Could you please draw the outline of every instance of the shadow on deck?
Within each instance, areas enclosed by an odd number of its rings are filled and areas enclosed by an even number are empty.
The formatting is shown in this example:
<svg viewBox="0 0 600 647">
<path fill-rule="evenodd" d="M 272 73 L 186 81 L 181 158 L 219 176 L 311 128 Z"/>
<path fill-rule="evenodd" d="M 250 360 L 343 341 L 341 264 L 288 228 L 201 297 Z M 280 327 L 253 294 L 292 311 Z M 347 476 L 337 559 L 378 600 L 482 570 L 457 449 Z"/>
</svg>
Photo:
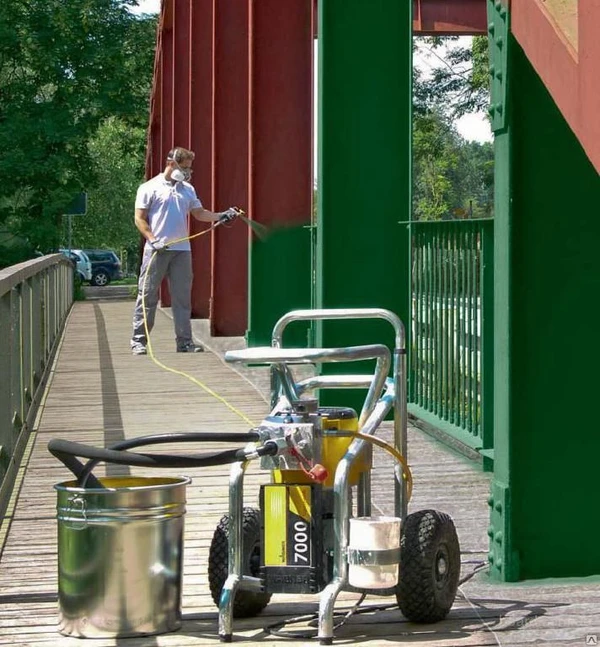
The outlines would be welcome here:
<svg viewBox="0 0 600 647">
<path fill-rule="evenodd" d="M 26 453 L 13 500 L 1 527 L 0 596 L 0 645 L 82 645 L 82 641 L 57 635 L 56 521 L 54 484 L 70 479 L 70 473 L 46 451 L 47 441 L 57 437 L 102 446 L 144 434 L 175 431 L 247 431 L 247 424 L 222 404 L 183 377 L 164 371 L 146 356 L 132 357 L 129 348 L 131 301 L 91 300 L 74 304 Z M 462 584 L 454 607 L 446 621 L 431 626 L 408 623 L 394 606 L 394 599 L 368 597 L 361 609 L 336 632 L 336 643 L 378 645 L 400 642 L 445 647 L 484 645 L 574 645 L 597 644 L 586 636 L 600 636 L 600 585 L 597 581 L 549 582 L 509 586 L 489 583 L 484 572 L 470 578 L 475 569 L 485 564 L 488 544 L 487 475 L 418 430 L 409 429 L 409 459 L 416 484 L 410 509 L 435 508 L 451 514 L 456 524 L 462 548 Z M 171 646 L 218 644 L 216 614 L 207 585 L 207 554 L 213 530 L 228 504 L 228 466 L 181 470 L 194 480 L 188 492 L 185 538 L 183 598 L 184 625 L 179 632 L 152 637 L 86 641 L 93 646 Z M 171 320 L 159 313 L 152 340 L 156 356 L 168 366 L 189 373 L 222 396 L 256 423 L 269 411 L 264 396 L 266 381 L 259 371 L 234 371 L 221 360 L 222 351 L 229 345 L 242 344 L 242 340 L 206 340 L 204 323 L 195 321 L 195 332 L 215 350 L 199 355 L 175 354 Z M 305 634 L 315 623 L 284 627 L 288 636 L 299 631 L 292 640 L 267 633 L 265 628 L 286 618 L 317 611 L 317 596 L 277 596 L 259 617 L 234 623 L 234 640 L 246 644 L 308 644 Z M 373 478 L 374 509 L 381 514 L 392 513 L 390 462 L 376 450 Z M 246 480 L 247 504 L 256 504 L 257 486 L 266 476 L 253 465 Z M 111 465 L 98 467 L 98 474 L 144 474 L 135 468 Z M 341 594 L 336 608 L 347 611 L 357 598 L 352 593 Z M 385 424 L 381 435 L 392 433 Z"/>
</svg>

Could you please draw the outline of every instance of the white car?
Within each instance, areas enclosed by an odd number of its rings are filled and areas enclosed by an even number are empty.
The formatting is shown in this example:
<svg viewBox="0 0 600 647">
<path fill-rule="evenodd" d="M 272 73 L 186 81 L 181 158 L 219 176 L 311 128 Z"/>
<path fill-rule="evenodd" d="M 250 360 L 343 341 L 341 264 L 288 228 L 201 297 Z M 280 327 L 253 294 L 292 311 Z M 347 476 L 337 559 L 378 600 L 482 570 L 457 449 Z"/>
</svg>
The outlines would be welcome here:
<svg viewBox="0 0 600 647">
<path fill-rule="evenodd" d="M 86 253 L 80 250 L 68 249 L 60 249 L 59 251 L 73 262 L 77 273 L 81 281 L 90 282 L 92 279 L 92 265 L 90 260 Z"/>
</svg>

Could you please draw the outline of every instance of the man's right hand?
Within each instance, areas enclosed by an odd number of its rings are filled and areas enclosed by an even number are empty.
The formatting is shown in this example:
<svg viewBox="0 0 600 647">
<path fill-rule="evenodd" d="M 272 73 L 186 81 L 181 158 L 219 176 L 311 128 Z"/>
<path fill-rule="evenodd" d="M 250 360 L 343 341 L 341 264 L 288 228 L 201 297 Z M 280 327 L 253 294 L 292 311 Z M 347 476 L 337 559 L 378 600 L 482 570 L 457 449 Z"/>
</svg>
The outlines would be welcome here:
<svg viewBox="0 0 600 647">
<path fill-rule="evenodd" d="M 220 213 L 219 222 L 224 223 L 229 223 L 233 221 L 239 215 L 243 213 L 243 211 L 237 207 L 230 207 L 225 211 Z"/>
<path fill-rule="evenodd" d="M 166 238 L 158 238 L 151 241 L 149 241 L 149 243 L 151 247 L 154 251 L 158 252 L 166 248 L 167 244 L 167 242 Z"/>
</svg>

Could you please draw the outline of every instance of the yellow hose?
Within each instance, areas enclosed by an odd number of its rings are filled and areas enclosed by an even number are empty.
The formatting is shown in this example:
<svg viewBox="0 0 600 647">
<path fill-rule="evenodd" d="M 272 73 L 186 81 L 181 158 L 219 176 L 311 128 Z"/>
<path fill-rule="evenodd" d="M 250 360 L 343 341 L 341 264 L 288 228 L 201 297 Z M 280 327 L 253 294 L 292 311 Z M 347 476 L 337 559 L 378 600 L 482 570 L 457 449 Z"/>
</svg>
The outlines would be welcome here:
<svg viewBox="0 0 600 647">
<path fill-rule="evenodd" d="M 219 401 L 227 407 L 231 411 L 242 419 L 251 427 L 255 426 L 252 421 L 247 416 L 232 405 L 225 399 L 201 381 L 185 372 L 168 366 L 163 363 L 156 358 L 153 351 L 147 319 L 147 312 L 145 300 L 146 290 L 146 283 L 150 268 L 158 252 L 154 251 L 149 259 L 142 287 L 142 304 L 143 320 L 147 343 L 146 344 L 149 356 L 156 365 L 167 371 L 181 376 L 186 378 Z M 173 240 L 169 244 L 180 242 L 194 238 L 206 234 L 214 228 L 212 227 L 190 237 Z"/>
<path fill-rule="evenodd" d="M 395 447 L 384 440 L 378 437 L 357 431 L 347 431 L 349 434 L 378 446 L 386 451 L 393 456 L 396 461 L 402 466 L 403 476 L 407 483 L 407 501 L 409 501 L 412 495 L 413 483 L 412 473 L 404 457 Z"/>
<path fill-rule="evenodd" d="M 152 346 L 147 321 L 147 314 L 145 301 L 146 283 L 150 267 L 158 252 L 154 251 L 148 263 L 142 287 L 142 307 L 144 326 L 147 342 L 148 353 L 153 362 L 164 370 L 186 378 L 223 404 L 232 412 L 237 415 L 251 427 L 256 426 L 250 418 L 205 384 L 196 378 L 184 372 L 166 365 L 155 357 Z M 375 445 L 387 451 L 401 465 L 403 476 L 407 484 L 407 501 L 412 497 L 413 480 L 411 471 L 404 457 L 396 448 L 382 439 L 372 435 L 362 433 L 358 431 L 349 431 L 352 435 Z M 172 244 L 192 239 L 206 234 L 214 229 L 214 225 L 207 229 L 191 236 L 178 239 L 168 242 Z"/>
</svg>

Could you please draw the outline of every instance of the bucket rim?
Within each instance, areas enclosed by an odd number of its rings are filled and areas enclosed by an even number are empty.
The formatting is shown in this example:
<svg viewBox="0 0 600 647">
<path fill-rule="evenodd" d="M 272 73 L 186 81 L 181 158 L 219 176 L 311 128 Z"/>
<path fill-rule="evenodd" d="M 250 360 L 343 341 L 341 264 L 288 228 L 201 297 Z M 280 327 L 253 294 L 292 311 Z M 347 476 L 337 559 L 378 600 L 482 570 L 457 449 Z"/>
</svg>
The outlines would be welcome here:
<svg viewBox="0 0 600 647">
<path fill-rule="evenodd" d="M 171 489 L 178 486 L 186 486 L 192 483 L 192 479 L 187 476 L 176 476 L 154 477 L 118 476 L 120 477 L 103 477 L 99 480 L 110 480 L 108 479 L 123 480 L 130 479 L 138 481 L 147 480 L 149 484 L 117 487 L 87 488 L 71 485 L 77 482 L 75 479 L 58 483 L 53 486 L 56 491 L 73 493 L 101 495 L 105 494 L 130 491 L 135 492 L 147 490 L 155 490 Z M 156 483 L 160 480 L 169 482 Z"/>
<path fill-rule="evenodd" d="M 381 515 L 380 516 L 366 517 L 350 517 L 349 519 L 350 523 L 355 522 L 367 523 L 375 525 L 376 524 L 390 524 L 398 522 L 399 524 L 402 520 L 401 517 Z"/>
</svg>

